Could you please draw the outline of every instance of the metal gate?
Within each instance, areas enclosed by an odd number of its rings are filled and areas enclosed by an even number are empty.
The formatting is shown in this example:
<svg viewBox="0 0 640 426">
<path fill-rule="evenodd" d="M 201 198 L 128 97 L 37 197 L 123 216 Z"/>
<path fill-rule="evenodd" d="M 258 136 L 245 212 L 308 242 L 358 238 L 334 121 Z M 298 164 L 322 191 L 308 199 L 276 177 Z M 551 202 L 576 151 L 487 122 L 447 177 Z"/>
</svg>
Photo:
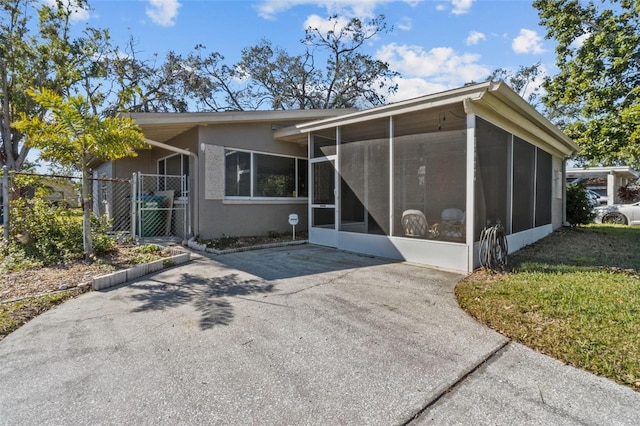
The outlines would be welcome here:
<svg viewBox="0 0 640 426">
<path fill-rule="evenodd" d="M 166 240 L 183 241 L 187 239 L 191 233 L 190 210 L 190 200 L 187 176 L 159 175 L 137 173 L 133 175 L 132 186 L 131 208 L 132 226 L 132 234 L 138 240 Z"/>
</svg>

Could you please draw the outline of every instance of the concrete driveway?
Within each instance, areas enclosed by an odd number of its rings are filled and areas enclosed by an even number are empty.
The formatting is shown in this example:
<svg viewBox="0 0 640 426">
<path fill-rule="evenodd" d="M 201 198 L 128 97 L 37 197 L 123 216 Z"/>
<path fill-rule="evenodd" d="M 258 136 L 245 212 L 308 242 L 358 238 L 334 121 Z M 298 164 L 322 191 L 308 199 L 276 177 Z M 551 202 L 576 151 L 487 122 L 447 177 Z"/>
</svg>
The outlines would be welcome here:
<svg viewBox="0 0 640 426">
<path fill-rule="evenodd" d="M 301 246 L 198 258 L 193 262 L 109 291 L 88 293 L 40 316 L 0 342 L 0 424 L 357 424 L 635 424 L 640 413 L 640 394 L 535 353 L 476 323 L 457 307 L 453 291 L 459 275 L 312 246 Z"/>
</svg>

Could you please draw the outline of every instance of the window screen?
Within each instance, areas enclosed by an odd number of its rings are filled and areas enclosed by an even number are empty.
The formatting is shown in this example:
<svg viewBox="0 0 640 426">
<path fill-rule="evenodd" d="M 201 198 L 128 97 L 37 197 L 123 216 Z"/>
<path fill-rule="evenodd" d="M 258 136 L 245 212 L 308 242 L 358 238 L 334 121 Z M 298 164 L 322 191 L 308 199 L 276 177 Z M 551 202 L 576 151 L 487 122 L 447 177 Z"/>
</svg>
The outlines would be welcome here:
<svg viewBox="0 0 640 426">
<path fill-rule="evenodd" d="M 488 225 L 494 225 L 499 222 L 508 230 L 509 185 L 510 179 L 509 170 L 509 154 L 511 134 L 484 120 L 476 118 L 476 168 L 475 191 L 475 221 L 474 225 L 475 235 L 475 241 L 479 240 L 482 229 Z"/>
<path fill-rule="evenodd" d="M 340 225 L 341 230 L 352 232 L 389 235 L 390 230 L 389 215 L 389 119 L 382 119 L 354 125 L 341 127 L 340 152 L 340 182 L 341 186 Z"/>
<path fill-rule="evenodd" d="M 394 117 L 394 174 L 393 178 L 394 192 L 394 236 L 406 236 L 401 221 L 403 214 L 408 210 L 418 210 L 424 214 L 429 225 L 440 223 L 444 212 L 455 208 L 464 217 L 469 216 L 464 214 L 466 203 L 466 130 L 445 130 L 447 126 L 438 128 L 437 123 L 433 123 L 433 115 L 420 112 Z M 464 233 L 457 233 L 455 242 L 464 241 Z M 443 232 L 439 238 L 447 239 Z"/>
<path fill-rule="evenodd" d="M 513 152 L 513 197 L 512 220 L 512 232 L 514 233 L 530 229 L 534 226 L 535 186 L 535 147 L 527 142 L 517 137 L 514 137 Z"/>
<path fill-rule="evenodd" d="M 536 198 L 535 221 L 535 226 L 541 226 L 551 224 L 552 184 L 553 175 L 552 166 L 552 155 L 538 148 L 537 150 L 536 173 Z"/>
</svg>

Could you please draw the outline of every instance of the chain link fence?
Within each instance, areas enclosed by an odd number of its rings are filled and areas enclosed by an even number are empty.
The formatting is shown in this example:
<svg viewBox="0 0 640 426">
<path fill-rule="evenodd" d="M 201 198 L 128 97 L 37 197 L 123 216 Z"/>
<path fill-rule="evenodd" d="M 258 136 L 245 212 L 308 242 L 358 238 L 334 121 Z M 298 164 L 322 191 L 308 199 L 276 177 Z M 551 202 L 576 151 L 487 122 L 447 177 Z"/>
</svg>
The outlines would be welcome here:
<svg viewBox="0 0 640 426">
<path fill-rule="evenodd" d="M 125 235 L 131 235 L 132 227 L 131 205 L 132 193 L 132 183 L 131 179 L 100 178 L 91 178 L 92 188 L 91 192 L 92 196 L 92 211 L 96 216 L 105 218 L 111 222 L 110 232 Z"/>
<path fill-rule="evenodd" d="M 144 240 L 153 239 L 163 239 L 186 240 L 191 232 L 190 225 L 190 208 L 188 183 L 186 176 L 170 175 L 157 175 L 136 173 L 133 178 L 134 198 L 136 200 L 135 207 L 132 212 L 134 219 L 133 225 L 135 237 Z"/>
<path fill-rule="evenodd" d="M 137 173 L 130 179 L 106 178 L 90 178 L 90 205 L 95 216 L 106 219 L 109 224 L 108 233 L 117 236 L 128 236 L 144 240 L 151 239 L 181 241 L 187 239 L 191 232 L 188 182 L 185 176 L 151 175 Z M 8 203 L 9 199 L 28 198 L 39 197 L 54 207 L 81 210 L 81 178 L 72 176 L 49 175 L 26 173 L 12 173 L 3 168 L 0 192 L 0 222 L 3 229 L 3 237 L 8 241 L 10 222 Z"/>
</svg>

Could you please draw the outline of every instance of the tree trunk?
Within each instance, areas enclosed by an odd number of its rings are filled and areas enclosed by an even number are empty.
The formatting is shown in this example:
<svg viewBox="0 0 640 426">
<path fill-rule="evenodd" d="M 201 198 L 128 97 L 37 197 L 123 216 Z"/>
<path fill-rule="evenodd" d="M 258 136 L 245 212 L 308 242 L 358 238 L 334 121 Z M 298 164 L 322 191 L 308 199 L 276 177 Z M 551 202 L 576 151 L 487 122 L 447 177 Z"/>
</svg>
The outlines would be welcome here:
<svg viewBox="0 0 640 426">
<path fill-rule="evenodd" d="M 90 184 L 87 167 L 83 166 L 82 171 L 82 178 L 81 199 L 83 210 L 83 247 L 85 254 L 85 261 L 89 262 L 92 261 L 93 249 L 93 245 L 91 235 L 90 215 L 91 213 L 91 201 L 89 192 Z"/>
</svg>

